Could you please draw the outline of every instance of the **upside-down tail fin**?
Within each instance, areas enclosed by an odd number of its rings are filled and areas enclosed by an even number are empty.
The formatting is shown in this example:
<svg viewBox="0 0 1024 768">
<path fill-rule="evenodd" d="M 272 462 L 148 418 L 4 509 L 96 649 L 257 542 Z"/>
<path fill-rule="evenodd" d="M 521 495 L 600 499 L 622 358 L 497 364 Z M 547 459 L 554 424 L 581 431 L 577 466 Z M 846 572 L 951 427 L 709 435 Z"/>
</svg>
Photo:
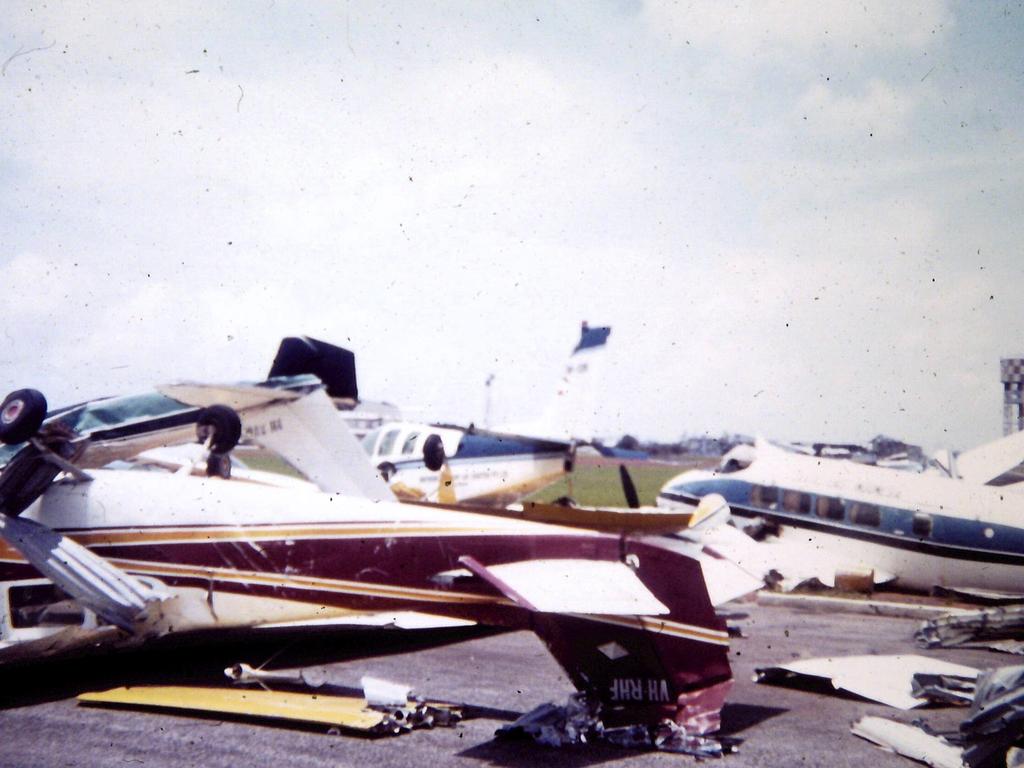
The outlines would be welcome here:
<svg viewBox="0 0 1024 768">
<path fill-rule="evenodd" d="M 733 680 L 728 661 L 728 635 L 724 621 L 716 616 L 705 585 L 700 564 L 692 558 L 640 542 L 625 541 L 626 561 L 634 564 L 636 574 L 653 595 L 670 609 L 668 614 L 653 616 L 627 616 L 538 613 L 534 615 L 534 628 L 578 688 L 592 692 L 601 702 L 605 725 L 656 725 L 667 718 L 691 734 L 705 734 L 719 729 L 721 707 Z"/>
</svg>

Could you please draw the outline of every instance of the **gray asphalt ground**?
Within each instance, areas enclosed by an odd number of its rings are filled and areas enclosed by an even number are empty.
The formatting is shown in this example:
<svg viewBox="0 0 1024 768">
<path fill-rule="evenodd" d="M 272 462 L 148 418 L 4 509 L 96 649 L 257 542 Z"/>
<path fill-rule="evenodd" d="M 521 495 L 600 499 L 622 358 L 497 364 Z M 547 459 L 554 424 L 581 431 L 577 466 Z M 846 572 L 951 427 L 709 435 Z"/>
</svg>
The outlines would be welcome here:
<svg viewBox="0 0 1024 768">
<path fill-rule="evenodd" d="M 426 696 L 472 704 L 478 715 L 453 728 L 420 730 L 397 737 L 376 738 L 326 734 L 321 730 L 179 715 L 86 707 L 76 703 L 73 692 L 119 685 L 124 678 L 174 677 L 183 671 L 215 681 L 215 670 L 227 657 L 259 664 L 273 651 L 274 643 L 258 647 L 250 643 L 214 652 L 201 647 L 111 663 L 96 659 L 65 666 L 46 665 L 0 677 L 0 765 L 12 768 L 35 766 L 205 766 L 214 767 L 263 766 L 521 766 L 552 762 L 568 768 L 616 762 L 631 766 L 694 765 L 693 757 L 590 745 L 555 750 L 524 741 L 494 740 L 494 729 L 540 703 L 564 700 L 573 687 L 533 634 L 519 632 L 478 637 L 453 645 L 376 656 L 385 641 L 372 634 L 359 639 L 349 649 L 370 656 L 329 666 L 330 682 L 355 686 L 364 673 L 407 683 Z M 858 699 L 752 683 L 753 667 L 813 656 L 867 654 L 920 653 L 980 667 L 1013 664 L 1014 657 L 983 651 L 919 651 L 910 637 L 918 621 L 839 613 L 811 613 L 788 607 L 739 604 L 729 608 L 747 617 L 731 620 L 742 626 L 746 637 L 733 640 L 732 655 L 736 683 L 723 714 L 723 732 L 742 741 L 738 753 L 723 757 L 722 767 L 827 765 L 831 768 L 911 766 L 915 763 L 882 751 L 849 733 L 849 725 L 863 715 L 880 715 L 910 722 L 921 717 L 938 727 L 955 727 L 965 711 L 949 708 L 902 712 Z"/>
</svg>

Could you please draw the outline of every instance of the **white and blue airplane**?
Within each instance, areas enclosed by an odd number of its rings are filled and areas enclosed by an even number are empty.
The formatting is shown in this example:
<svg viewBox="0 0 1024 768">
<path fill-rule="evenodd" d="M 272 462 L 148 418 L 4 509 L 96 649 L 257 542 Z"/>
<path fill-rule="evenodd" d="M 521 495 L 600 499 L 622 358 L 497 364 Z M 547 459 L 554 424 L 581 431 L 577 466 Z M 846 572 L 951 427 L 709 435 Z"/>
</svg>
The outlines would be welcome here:
<svg viewBox="0 0 1024 768">
<path fill-rule="evenodd" d="M 916 473 L 794 453 L 759 439 L 754 446 L 740 445 L 725 455 L 715 471 L 693 470 L 680 474 L 665 484 L 658 497 L 658 506 L 677 510 L 695 507 L 703 497 L 717 493 L 727 502 L 733 518 L 761 520 L 772 535 L 746 551 L 748 570 L 764 572 L 774 569 L 785 587 L 813 578 L 832 586 L 838 573 L 869 574 L 874 583 L 892 582 L 909 589 L 930 590 L 936 587 L 1024 595 L 1024 488 L 988 485 L 1024 457 L 1024 436 L 1014 435 L 959 455 L 959 470 L 945 466 L 946 474 Z M 723 547 L 727 549 L 737 540 L 733 535 Z"/>
<path fill-rule="evenodd" d="M 611 330 L 607 327 L 591 327 L 584 321 L 579 340 L 572 352 L 555 392 L 540 418 L 533 422 L 494 430 L 404 421 L 385 425 L 367 434 L 363 443 L 373 463 L 399 497 L 450 503 L 465 501 L 507 504 L 549 484 L 574 468 L 576 446 L 593 438 L 589 418 L 593 413 L 594 382 Z M 602 453 L 613 454 L 615 450 L 597 446 Z"/>
</svg>

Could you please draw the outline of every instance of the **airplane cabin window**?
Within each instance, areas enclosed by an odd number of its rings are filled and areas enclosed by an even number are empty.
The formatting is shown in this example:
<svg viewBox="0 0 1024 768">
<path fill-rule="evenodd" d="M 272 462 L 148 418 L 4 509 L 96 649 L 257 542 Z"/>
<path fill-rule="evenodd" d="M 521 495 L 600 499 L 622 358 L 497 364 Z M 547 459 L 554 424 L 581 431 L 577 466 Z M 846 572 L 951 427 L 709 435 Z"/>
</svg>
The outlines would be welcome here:
<svg viewBox="0 0 1024 768">
<path fill-rule="evenodd" d="M 406 438 L 403 443 L 401 451 L 402 455 L 410 455 L 414 453 L 415 444 L 419 437 L 419 432 L 411 432 Z"/>
<path fill-rule="evenodd" d="M 811 508 L 811 497 L 807 494 L 801 493 L 797 491 L 787 490 L 783 492 L 783 508 L 787 511 L 804 514 L 810 513 Z"/>
<path fill-rule="evenodd" d="M 751 504 L 756 507 L 774 509 L 778 501 L 779 492 L 777 488 L 770 486 L 753 485 L 751 489 Z"/>
<path fill-rule="evenodd" d="M 873 504 L 859 503 L 854 503 L 851 513 L 851 521 L 856 524 L 865 525 L 876 527 L 880 525 L 881 520 L 879 507 Z"/>
<path fill-rule="evenodd" d="M 378 455 L 387 455 L 391 453 L 400 431 L 401 430 L 395 429 L 384 434 L 378 449 L 377 452 Z"/>
<path fill-rule="evenodd" d="M 912 522 L 912 532 L 915 536 L 924 537 L 929 537 L 932 532 L 932 517 L 928 514 L 919 512 L 914 514 Z"/>
<path fill-rule="evenodd" d="M 817 516 L 835 520 L 842 520 L 844 516 L 844 506 L 842 500 L 835 498 L 820 496 L 817 500 Z"/>
</svg>

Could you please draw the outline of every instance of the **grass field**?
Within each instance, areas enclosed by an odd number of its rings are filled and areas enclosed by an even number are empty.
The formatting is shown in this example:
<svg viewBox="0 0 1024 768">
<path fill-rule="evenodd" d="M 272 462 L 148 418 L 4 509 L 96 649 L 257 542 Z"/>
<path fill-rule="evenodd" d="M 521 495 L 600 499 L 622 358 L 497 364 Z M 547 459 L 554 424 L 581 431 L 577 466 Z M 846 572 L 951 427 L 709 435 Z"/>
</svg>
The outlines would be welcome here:
<svg viewBox="0 0 1024 768">
<path fill-rule="evenodd" d="M 527 501 L 550 502 L 564 496 L 570 496 L 580 505 L 606 507 L 620 507 L 626 504 L 620 480 L 618 461 L 587 457 L 579 459 L 571 480 L 564 478 L 532 494 Z M 680 463 L 668 464 L 649 462 L 629 462 L 628 467 L 642 505 L 653 505 L 658 492 L 667 480 L 688 469 L 713 466 L 715 459 L 695 458 Z M 274 472 L 293 477 L 302 478 L 301 474 L 289 464 L 271 452 L 256 450 L 244 450 L 240 457 L 248 467 L 254 470 Z"/>
<path fill-rule="evenodd" d="M 579 461 L 571 480 L 564 478 L 527 497 L 528 501 L 549 502 L 564 496 L 570 496 L 580 505 L 601 507 L 614 506 L 625 506 L 626 502 L 621 485 L 618 461 L 587 459 Z M 676 475 L 688 469 L 708 467 L 714 464 L 714 459 L 695 459 L 678 464 L 664 464 L 647 462 L 629 464 L 628 469 L 637 491 L 641 505 L 653 505 L 657 495 L 664 483 Z"/>
</svg>

